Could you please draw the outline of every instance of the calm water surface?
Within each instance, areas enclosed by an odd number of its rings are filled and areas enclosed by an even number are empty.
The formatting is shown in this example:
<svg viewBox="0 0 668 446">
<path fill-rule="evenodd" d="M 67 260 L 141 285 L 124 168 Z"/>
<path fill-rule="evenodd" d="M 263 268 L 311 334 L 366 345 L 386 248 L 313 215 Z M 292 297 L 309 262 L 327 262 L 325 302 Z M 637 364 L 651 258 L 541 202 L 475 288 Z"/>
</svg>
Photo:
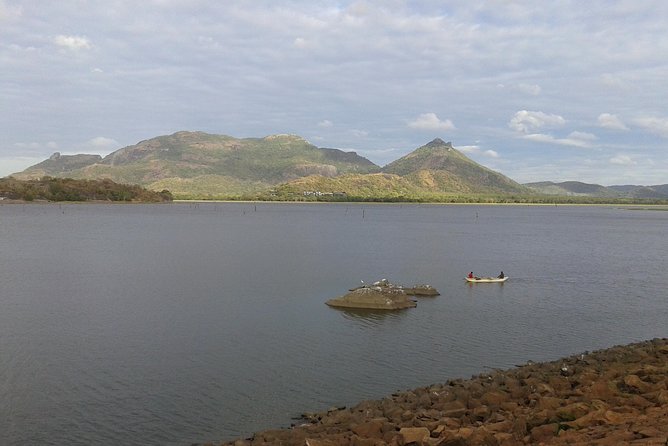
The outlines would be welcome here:
<svg viewBox="0 0 668 446">
<path fill-rule="evenodd" d="M 489 367 L 507 368 L 530 360 L 539 361 L 655 337 L 667 337 L 668 213 L 606 207 L 331 205 L 213 203 L 154 205 L 0 205 L 0 443 L 10 445 L 42 444 L 47 445 L 180 445 L 233 438 L 264 428 L 286 426 L 298 414 L 383 397 L 390 393 L 485 371 Z M 404 284 L 429 283 L 443 295 L 419 300 L 417 308 L 395 313 L 349 312 L 331 309 L 323 302 L 358 284 L 385 278 Z M 503 271 L 512 278 L 505 284 L 466 284 L 462 277 L 470 270 L 485 276 Z"/>
</svg>

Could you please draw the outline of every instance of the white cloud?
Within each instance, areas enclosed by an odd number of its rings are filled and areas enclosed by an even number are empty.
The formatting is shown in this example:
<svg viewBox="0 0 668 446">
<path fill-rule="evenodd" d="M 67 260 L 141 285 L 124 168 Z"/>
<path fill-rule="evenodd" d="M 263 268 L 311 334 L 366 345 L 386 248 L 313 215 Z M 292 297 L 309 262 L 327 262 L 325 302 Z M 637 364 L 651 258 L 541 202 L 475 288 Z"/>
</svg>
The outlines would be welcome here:
<svg viewBox="0 0 668 446">
<path fill-rule="evenodd" d="M 480 151 L 480 147 L 476 145 L 471 145 L 467 146 L 457 146 L 456 149 L 463 153 L 479 153 Z"/>
<path fill-rule="evenodd" d="M 547 143 L 584 148 L 592 147 L 591 140 L 596 138 L 593 135 L 581 132 L 573 132 L 566 138 L 558 138 L 548 134 L 539 133 L 523 134 L 522 138 L 536 142 Z"/>
<path fill-rule="evenodd" d="M 626 85 L 624 81 L 618 76 L 610 73 L 606 73 L 601 76 L 601 82 L 606 86 L 612 88 L 624 88 Z"/>
<path fill-rule="evenodd" d="M 88 38 L 84 36 L 75 36 L 57 35 L 54 39 L 54 43 L 59 46 L 75 51 L 80 50 L 91 49 L 92 46 Z"/>
<path fill-rule="evenodd" d="M 634 123 L 650 132 L 665 138 L 668 138 L 668 118 L 650 117 L 646 117 L 642 118 L 634 119 Z"/>
<path fill-rule="evenodd" d="M 620 154 L 610 159 L 609 161 L 611 164 L 622 165 L 633 165 L 637 164 L 630 156 L 626 155 L 622 155 Z"/>
<path fill-rule="evenodd" d="M 306 39 L 299 37 L 294 39 L 293 44 L 296 48 L 304 49 L 309 47 L 310 46 L 308 41 Z"/>
<path fill-rule="evenodd" d="M 15 143 L 13 146 L 17 149 L 25 151 L 37 152 L 41 151 L 52 150 L 58 150 L 58 144 L 53 141 L 49 141 L 45 143 L 41 142 L 23 142 Z"/>
<path fill-rule="evenodd" d="M 620 118 L 613 114 L 603 113 L 598 116 L 598 125 L 603 128 L 611 129 L 616 130 L 628 130 L 628 127 L 624 124 Z"/>
<path fill-rule="evenodd" d="M 326 119 L 319 122 L 317 123 L 318 127 L 325 128 L 329 128 L 333 126 L 333 122 L 329 120 Z"/>
<path fill-rule="evenodd" d="M 564 126 L 566 121 L 561 115 L 549 114 L 539 111 L 533 111 L 521 110 L 515 114 L 508 124 L 509 127 L 519 133 L 521 138 L 537 142 L 557 144 L 561 145 L 579 147 L 592 147 L 591 143 L 597 139 L 595 135 L 586 132 L 574 131 L 569 134 L 566 138 L 561 138 L 545 133 L 535 131 L 544 128 L 556 128 Z"/>
<path fill-rule="evenodd" d="M 525 93 L 534 96 L 539 96 L 542 90 L 540 86 L 535 84 L 530 84 L 522 83 L 517 86 L 518 90 Z"/>
<path fill-rule="evenodd" d="M 522 110 L 515 113 L 515 114 L 508 124 L 513 130 L 523 133 L 527 133 L 546 127 L 560 127 L 567 123 L 565 119 L 559 115 L 549 114 L 539 111 L 532 111 Z"/>
<path fill-rule="evenodd" d="M 119 144 L 116 140 L 105 137 L 99 136 L 87 141 L 86 145 L 94 148 L 98 150 L 112 150 L 119 146 Z"/>
<path fill-rule="evenodd" d="M 479 146 L 475 145 L 471 145 L 467 146 L 457 146 L 456 149 L 463 153 L 472 154 L 480 154 L 486 157 L 493 158 L 499 158 L 500 155 L 496 151 L 492 150 L 487 150 L 483 151 Z"/>
<path fill-rule="evenodd" d="M 13 6 L 7 5 L 4 0 L 0 0 L 0 21 L 13 19 L 17 18 L 21 16 L 22 11 L 20 6 Z"/>
<path fill-rule="evenodd" d="M 408 123 L 408 127 L 416 129 L 425 130 L 453 130 L 456 128 L 450 119 L 442 120 L 434 113 L 425 113 L 420 115 L 415 119 Z"/>
<path fill-rule="evenodd" d="M 569 139 L 571 139 L 583 141 L 594 141 L 598 139 L 599 138 L 595 135 L 587 132 L 573 131 L 568 136 Z"/>
</svg>

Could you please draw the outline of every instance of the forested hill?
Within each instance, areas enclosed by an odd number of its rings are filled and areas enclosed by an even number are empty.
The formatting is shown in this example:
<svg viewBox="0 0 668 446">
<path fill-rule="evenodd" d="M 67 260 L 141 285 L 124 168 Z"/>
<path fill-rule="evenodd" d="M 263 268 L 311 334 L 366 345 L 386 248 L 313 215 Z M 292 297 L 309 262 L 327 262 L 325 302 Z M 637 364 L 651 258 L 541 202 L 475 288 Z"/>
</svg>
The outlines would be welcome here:
<svg viewBox="0 0 668 446">
<path fill-rule="evenodd" d="M 19 179 L 35 179 L 45 175 L 81 179 L 109 178 L 117 182 L 140 185 L 153 190 L 167 189 L 183 197 L 202 198 L 231 197 L 268 190 L 276 184 L 311 175 L 330 177 L 348 173 L 366 173 L 380 170 L 378 166 L 353 152 L 346 152 L 336 149 L 321 149 L 294 135 L 273 135 L 262 138 L 236 138 L 224 135 L 182 131 L 169 135 L 155 137 L 118 150 L 103 158 L 92 155 L 65 155 L 55 154 L 50 158 L 23 171 L 12 175 Z"/>
<path fill-rule="evenodd" d="M 136 185 L 119 184 L 107 179 L 103 180 L 78 180 L 63 178 L 44 177 L 38 180 L 19 180 L 9 177 L 0 179 L 0 199 L 31 201 L 37 200 L 56 201 L 113 201 L 136 202 L 159 202 L 172 201 L 172 196 L 170 192 L 165 190 L 160 192 L 151 191 Z"/>
</svg>

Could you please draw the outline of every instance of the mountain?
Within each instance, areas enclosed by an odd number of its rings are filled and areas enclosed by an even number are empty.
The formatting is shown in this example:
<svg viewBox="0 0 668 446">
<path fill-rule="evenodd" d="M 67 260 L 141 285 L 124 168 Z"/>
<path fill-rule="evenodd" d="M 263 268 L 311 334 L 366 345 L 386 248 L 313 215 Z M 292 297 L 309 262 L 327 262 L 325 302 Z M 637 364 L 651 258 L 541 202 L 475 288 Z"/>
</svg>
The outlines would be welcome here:
<svg viewBox="0 0 668 446">
<path fill-rule="evenodd" d="M 526 183 L 524 185 L 539 193 L 547 195 L 570 196 L 601 197 L 610 197 L 608 198 L 622 197 L 623 195 L 609 188 L 595 184 L 591 184 L 575 181 L 569 181 L 557 183 L 546 181 L 544 182 Z"/>
<path fill-rule="evenodd" d="M 611 186 L 608 188 L 623 194 L 630 198 L 656 198 L 663 199 L 668 198 L 668 184 L 662 184 L 664 185 L 642 186 L 631 185 Z"/>
<path fill-rule="evenodd" d="M 575 181 L 529 183 L 522 185 L 503 175 L 474 162 L 447 142 L 438 138 L 382 168 L 356 153 L 329 148 L 318 148 L 296 135 L 273 135 L 262 138 L 235 138 L 230 136 L 184 131 L 152 138 L 118 150 L 104 157 L 97 155 L 63 155 L 56 153 L 48 159 L 11 176 L 25 180 L 47 177 L 83 179 L 110 179 L 118 183 L 135 184 L 157 191 L 170 190 L 176 198 L 253 198 L 294 199 L 298 197 L 336 196 L 354 200 L 470 200 L 472 196 L 486 196 L 485 200 L 503 196 L 535 197 L 539 195 L 583 199 L 668 199 L 668 184 L 649 186 L 626 185 L 609 187 Z"/>
<path fill-rule="evenodd" d="M 232 196 L 266 190 L 277 184 L 310 175 L 333 177 L 348 173 L 366 173 L 381 170 L 375 164 L 353 152 L 346 152 L 336 149 L 321 149 L 294 135 L 274 135 L 263 138 L 251 138 L 239 139 L 224 135 L 214 135 L 201 132 L 178 132 L 171 135 L 156 137 L 118 150 L 103 158 L 96 155 L 76 155 L 70 156 L 55 154 L 49 159 L 14 175 L 18 179 L 31 179 L 49 176 L 82 179 L 108 178 L 121 183 L 139 184 L 153 190 L 168 189 L 178 196 Z"/>
<path fill-rule="evenodd" d="M 282 196 L 312 195 L 327 194 L 343 196 L 350 200 L 361 199 L 366 200 L 375 199 L 405 201 L 403 200 L 427 200 L 440 201 L 444 199 L 452 200 L 456 196 L 476 194 L 496 195 L 529 194 L 529 189 L 498 173 L 476 163 L 454 148 L 451 144 L 438 138 L 382 168 L 381 172 L 368 174 L 348 174 L 334 177 L 310 176 L 291 181 L 278 187 L 277 192 Z"/>
<path fill-rule="evenodd" d="M 501 174 L 476 163 L 454 148 L 451 143 L 438 138 L 384 167 L 382 172 L 402 176 L 418 187 L 434 192 L 467 193 L 525 193 L 530 192 L 527 188 Z"/>
<path fill-rule="evenodd" d="M 74 171 L 102 161 L 102 157 L 98 155 L 76 154 L 78 155 L 61 155 L 60 152 L 55 152 L 51 157 L 46 160 L 28 168 L 23 172 L 12 175 L 21 179 L 35 179 L 44 176 L 50 176 L 54 177 Z M 30 172 L 30 174 L 22 175 L 26 172 Z"/>
<path fill-rule="evenodd" d="M 548 195 L 608 198 L 652 199 L 664 199 L 668 198 L 668 185 L 642 186 L 631 185 L 611 186 L 605 186 L 574 181 L 569 181 L 556 183 L 554 182 L 547 181 L 543 182 L 528 183 L 523 184 L 538 193 Z"/>
</svg>

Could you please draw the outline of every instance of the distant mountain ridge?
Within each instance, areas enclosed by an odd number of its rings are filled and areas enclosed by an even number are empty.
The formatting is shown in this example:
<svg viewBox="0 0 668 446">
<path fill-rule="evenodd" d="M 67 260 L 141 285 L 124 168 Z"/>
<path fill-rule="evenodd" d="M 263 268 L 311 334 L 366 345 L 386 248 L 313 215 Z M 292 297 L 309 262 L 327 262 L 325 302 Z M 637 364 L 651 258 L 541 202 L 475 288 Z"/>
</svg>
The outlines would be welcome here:
<svg viewBox="0 0 668 446">
<path fill-rule="evenodd" d="M 120 149 L 103 158 L 97 155 L 65 155 L 55 154 L 48 159 L 14 175 L 17 179 L 31 179 L 49 176 L 82 179 L 107 178 L 121 183 L 138 184 L 153 190 L 167 189 L 178 194 L 192 194 L 207 196 L 234 195 L 268 189 L 275 185 L 308 175 L 321 175 L 327 177 L 348 173 L 366 173 L 381 170 L 375 164 L 353 152 L 346 152 L 336 149 L 321 149 L 294 135 L 274 135 L 263 138 L 247 138 L 241 139 L 228 136 L 184 131 L 143 141 Z"/>
<path fill-rule="evenodd" d="M 646 186 L 603 186 L 571 181 L 559 183 L 549 182 L 521 184 L 470 159 L 447 142 L 437 138 L 381 168 L 369 160 L 353 152 L 317 147 L 299 136 L 282 134 L 258 138 L 241 138 L 197 132 L 182 131 L 173 134 L 155 137 L 115 151 L 104 157 L 84 154 L 70 155 L 53 154 L 50 158 L 11 176 L 25 180 L 53 177 L 95 180 L 110 179 L 118 183 L 136 184 L 155 191 L 170 190 L 176 198 L 210 199 L 215 198 L 252 198 L 274 197 L 292 199 L 298 196 L 336 195 L 352 199 L 409 200 L 439 200 L 472 195 L 503 196 L 541 196 L 668 199 L 668 185 Z"/>
<path fill-rule="evenodd" d="M 558 182 L 545 181 L 543 182 L 525 183 L 524 185 L 538 193 L 548 195 L 611 198 L 652 199 L 668 199 L 668 184 L 648 186 L 631 185 L 609 186 L 605 186 L 574 181 Z"/>
<path fill-rule="evenodd" d="M 153 190 L 170 190 L 175 196 L 207 198 L 258 193 L 276 189 L 293 196 L 311 192 L 338 193 L 365 198 L 376 197 L 415 197 L 427 194 L 483 193 L 490 194 L 526 193 L 528 189 L 508 178 L 474 162 L 447 143 L 438 138 L 382 168 L 353 152 L 345 152 L 338 149 L 318 148 L 296 135 L 274 135 L 261 138 L 237 138 L 200 132 L 179 132 L 150 139 L 120 149 L 104 157 L 96 155 L 54 155 L 48 159 L 14 175 L 17 179 L 32 179 L 46 176 L 91 179 L 107 178 L 122 183 L 138 184 Z"/>
</svg>

